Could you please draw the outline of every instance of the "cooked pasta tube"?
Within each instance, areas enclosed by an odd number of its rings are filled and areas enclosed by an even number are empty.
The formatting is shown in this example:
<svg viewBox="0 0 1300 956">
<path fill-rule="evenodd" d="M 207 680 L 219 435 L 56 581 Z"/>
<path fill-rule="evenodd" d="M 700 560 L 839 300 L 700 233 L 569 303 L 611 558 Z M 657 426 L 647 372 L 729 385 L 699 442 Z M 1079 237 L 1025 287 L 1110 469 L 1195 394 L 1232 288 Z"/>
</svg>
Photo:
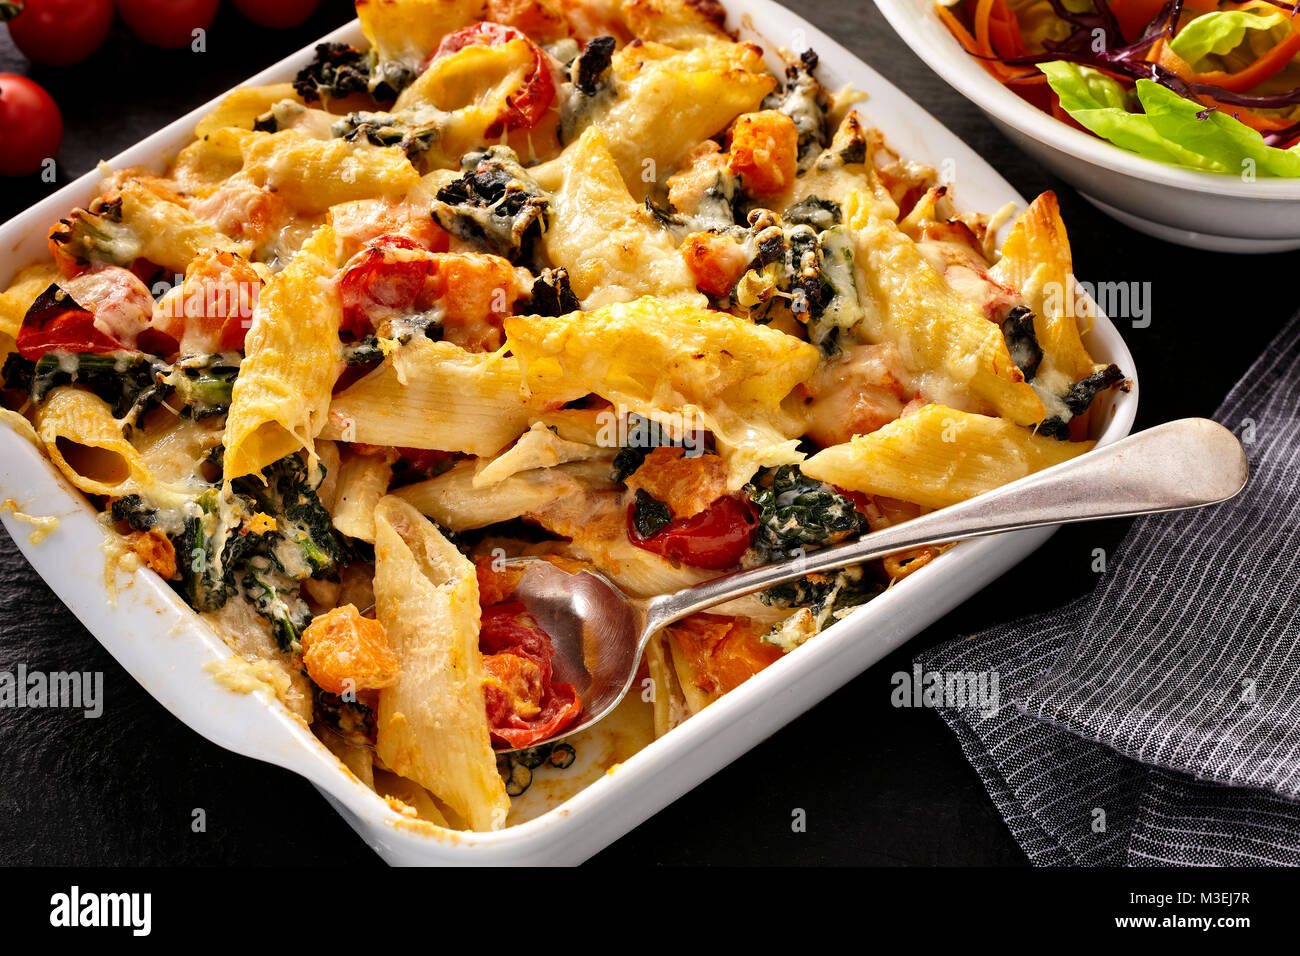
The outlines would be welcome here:
<svg viewBox="0 0 1300 956">
<path fill-rule="evenodd" d="M 223 466 L 226 481 L 256 472 L 302 447 L 312 452 L 314 439 L 325 423 L 331 392 L 341 366 L 341 349 L 338 334 L 343 307 L 333 280 L 335 268 L 335 234 L 330 226 L 320 227 L 284 269 L 262 289 L 246 340 L 246 355 L 234 385 L 227 423 Z"/>
<path fill-rule="evenodd" d="M 403 500 L 388 495 L 376 506 L 376 556 L 375 591 L 377 615 L 400 662 L 401 675 L 396 684 L 379 691 L 376 748 L 379 757 L 395 772 L 420 784 L 449 805 L 474 830 L 494 830 L 503 827 L 510 803 L 491 746 L 483 687 L 483 670 L 478 644 L 480 612 L 475 568 L 428 520 Z"/>
<path fill-rule="evenodd" d="M 393 351 L 378 368 L 334 397 L 321 437 L 372 444 L 461 452 L 480 456 L 493 455 L 522 433 L 550 405 L 580 396 L 583 390 L 559 383 L 553 388 L 539 388 L 529 395 L 523 391 L 519 363 L 514 358 L 484 353 L 470 353 L 450 343 L 417 338 Z"/>
<path fill-rule="evenodd" d="M 344 534 L 373 544 L 375 539 L 375 509 L 379 501 L 386 493 L 392 474 L 392 468 L 383 458 L 347 452 L 342 458 L 337 477 L 336 492 L 331 510 L 334 527 Z"/>
<path fill-rule="evenodd" d="M 114 417 L 107 403 L 92 393 L 70 386 L 53 389 L 36 412 L 35 427 L 49 457 L 68 479 L 81 491 L 92 494 L 119 496 L 133 489 L 150 483 L 152 477 L 138 451 L 124 435 L 122 424 Z"/>
<path fill-rule="evenodd" d="M 933 404 L 866 435 L 857 435 L 849 442 L 827 448 L 808 459 L 801 467 L 805 475 L 849 490 L 888 497 L 936 508 L 960 502 L 1042 469 L 1069 460 L 1091 449 L 1096 442 L 1067 442 L 1045 437 L 1003 419 L 968 413 Z"/>
</svg>

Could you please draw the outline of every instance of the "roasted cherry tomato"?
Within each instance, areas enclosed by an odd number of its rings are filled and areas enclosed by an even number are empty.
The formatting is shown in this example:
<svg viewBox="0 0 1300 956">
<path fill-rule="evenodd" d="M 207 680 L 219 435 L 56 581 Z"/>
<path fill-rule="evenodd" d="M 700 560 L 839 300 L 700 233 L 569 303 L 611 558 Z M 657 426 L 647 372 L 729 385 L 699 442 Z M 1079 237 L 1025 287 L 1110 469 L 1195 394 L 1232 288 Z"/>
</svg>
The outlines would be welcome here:
<svg viewBox="0 0 1300 956">
<path fill-rule="evenodd" d="M 145 43 L 166 48 L 184 48 L 194 42 L 194 30 L 206 30 L 213 23 L 220 0 L 116 0 L 117 10 L 133 33 Z"/>
<path fill-rule="evenodd" d="M 706 510 L 688 518 L 674 520 L 649 537 L 642 537 L 637 530 L 633 519 L 635 504 L 630 505 L 627 514 L 627 533 L 631 543 L 643 549 L 689 566 L 713 570 L 727 569 L 736 565 L 749 546 L 757 520 L 752 506 L 745 498 L 730 496 L 719 499 Z"/>
<path fill-rule="evenodd" d="M 577 719 L 583 707 L 572 684 L 552 682 L 551 660 L 555 652 L 551 640 L 520 601 L 506 601 L 483 608 L 480 631 L 480 646 L 485 674 L 484 690 L 491 735 L 495 743 L 509 747 L 526 747 L 550 738 Z"/>
<path fill-rule="evenodd" d="M 13 42 L 30 61 L 43 65 L 62 66 L 77 63 L 94 53 L 108 37 L 113 21 L 113 0 L 3 0 L 0 4 L 0 19 L 6 19 Z"/>
<path fill-rule="evenodd" d="M 93 314 L 79 305 L 73 298 L 56 286 L 52 286 L 37 298 L 29 310 L 16 338 L 16 349 L 22 357 L 31 361 L 38 361 L 47 351 L 54 350 L 81 353 L 109 353 L 121 351 L 132 351 L 115 338 L 96 327 Z"/>
<path fill-rule="evenodd" d="M 496 136 L 505 131 L 532 128 L 540 121 L 556 97 L 556 86 L 546 54 L 522 32 L 516 28 L 486 21 L 476 23 L 451 33 L 442 40 L 432 59 L 451 55 L 471 46 L 497 46 L 517 40 L 527 43 L 532 53 L 534 68 L 526 80 L 512 93 L 508 95 L 505 111 L 486 131 L 488 136 Z"/>
<path fill-rule="evenodd" d="M 432 261 L 429 252 L 409 237 L 395 235 L 383 235 L 367 243 L 347 264 L 340 281 L 340 291 L 343 307 L 341 330 L 360 338 L 375 330 L 385 319 L 416 312 L 431 305 L 426 287 Z"/>
<path fill-rule="evenodd" d="M 312 14 L 319 5 L 319 0 L 233 0 L 235 6 L 241 13 L 255 24 L 272 29 L 291 29 L 300 25 Z"/>
<path fill-rule="evenodd" d="M 57 153 L 63 137 L 63 122 L 58 106 L 44 89 L 26 77 L 8 73 L 0 73 L 0 176 L 25 176 L 39 171 L 45 161 Z"/>
</svg>

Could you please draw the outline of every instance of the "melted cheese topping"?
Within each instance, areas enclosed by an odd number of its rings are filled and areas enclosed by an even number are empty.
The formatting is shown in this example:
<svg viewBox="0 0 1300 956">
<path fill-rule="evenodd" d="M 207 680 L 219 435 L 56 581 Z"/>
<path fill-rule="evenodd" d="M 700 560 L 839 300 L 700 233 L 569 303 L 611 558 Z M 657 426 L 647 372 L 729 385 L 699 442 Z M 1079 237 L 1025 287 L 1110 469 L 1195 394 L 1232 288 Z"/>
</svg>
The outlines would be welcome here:
<svg viewBox="0 0 1300 956">
<path fill-rule="evenodd" d="M 59 527 L 60 523 L 58 517 L 48 516 L 32 516 L 18 509 L 17 502 L 11 498 L 0 504 L 0 511 L 9 511 L 15 519 L 32 525 L 34 530 L 29 534 L 29 541 L 34 545 L 40 544 L 45 538 Z"/>
<path fill-rule="evenodd" d="M 211 674 L 217 682 L 230 691 L 242 694 L 247 694 L 262 690 L 279 697 L 289 690 L 290 678 L 279 664 L 265 660 L 249 660 L 233 655 L 224 659 L 203 664 L 203 669 Z"/>
</svg>

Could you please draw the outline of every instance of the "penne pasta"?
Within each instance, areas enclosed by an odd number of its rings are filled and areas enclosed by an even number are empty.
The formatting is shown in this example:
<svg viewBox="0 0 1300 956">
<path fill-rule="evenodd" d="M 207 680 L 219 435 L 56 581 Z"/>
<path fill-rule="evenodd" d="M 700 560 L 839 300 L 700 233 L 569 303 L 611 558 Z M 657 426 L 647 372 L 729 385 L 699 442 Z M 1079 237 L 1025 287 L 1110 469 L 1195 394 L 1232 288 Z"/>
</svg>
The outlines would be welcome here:
<svg viewBox="0 0 1300 956">
<path fill-rule="evenodd" d="M 16 337 L 26 315 L 36 298 L 56 282 L 60 274 L 57 268 L 50 264 L 38 264 L 21 269 L 7 290 L 0 294 L 0 333 L 11 339 Z"/>
<path fill-rule="evenodd" d="M 396 684 L 379 692 L 376 751 L 389 769 L 423 786 L 454 809 L 475 830 L 494 830 L 503 826 L 510 805 L 492 753 L 482 688 L 483 672 L 478 649 L 478 590 L 473 566 L 419 512 L 400 499 L 388 495 L 376 506 L 376 612 L 400 661 L 401 675 Z"/>
<path fill-rule="evenodd" d="M 581 391 L 558 383 L 556 388 L 540 388 L 527 395 L 523 390 L 523 379 L 517 360 L 511 357 L 467 352 L 449 343 L 417 338 L 393 351 L 373 372 L 333 397 L 322 436 L 338 440 L 456 452 L 483 456 L 497 454 L 549 406 L 580 395 Z"/>
<path fill-rule="evenodd" d="M 703 301 L 669 233 L 654 221 L 643 205 L 634 199 L 608 149 L 605 135 L 593 126 L 555 162 L 561 166 L 560 179 L 553 192 L 553 214 L 543 239 L 549 259 L 567 270 L 574 291 L 586 309 L 594 309 L 612 302 L 629 301 L 645 294 L 680 297 L 697 303 Z"/>
<path fill-rule="evenodd" d="M 507 450 L 478 469 L 472 483 L 476 489 L 497 484 L 518 473 L 540 468 L 550 468 L 569 462 L 613 459 L 614 451 L 591 443 L 564 439 L 544 421 L 538 421 Z"/>
<path fill-rule="evenodd" d="M 692 420 L 712 432 L 729 460 L 729 488 L 738 489 L 758 468 L 798 461 L 799 422 L 782 407 L 793 388 L 812 374 L 819 362 L 817 350 L 806 342 L 767 327 L 672 300 L 645 297 L 633 302 L 553 319 L 515 317 L 505 321 L 509 346 L 519 359 L 529 388 L 555 391 L 569 383 L 643 416 Z"/>
<path fill-rule="evenodd" d="M 975 412 L 994 413 L 1021 425 L 1033 425 L 1044 419 L 1045 407 L 1012 360 L 1000 329 L 949 287 L 892 219 L 882 216 L 865 193 L 853 193 L 844 212 L 852 236 L 858 270 L 858 286 L 870 303 L 857 335 L 872 343 L 890 343 L 898 348 L 924 396 Z"/>
<path fill-rule="evenodd" d="M 379 196 L 399 196 L 414 188 L 419 180 L 419 174 L 401 149 L 339 139 L 318 139 L 290 128 L 274 134 L 228 128 L 210 134 L 203 142 L 207 154 L 224 154 L 227 164 L 237 155 L 240 159 L 239 175 L 254 186 L 274 191 L 293 208 L 304 214 L 322 213 L 337 204 Z"/>
<path fill-rule="evenodd" d="M 327 226 L 319 229 L 288 265 L 262 290 L 247 338 L 246 355 L 234 385 L 226 429 L 223 469 L 227 480 L 258 472 L 264 467 L 302 448 L 313 453 L 314 439 L 325 424 L 331 389 L 342 364 L 338 334 L 342 308 L 333 280 L 334 231 Z"/>
<path fill-rule="evenodd" d="M 697 45 L 685 51 L 653 43 L 626 47 L 617 54 L 613 67 L 627 91 L 596 116 L 593 125 L 599 129 L 630 193 L 640 203 L 658 178 L 674 168 L 697 143 L 727 128 L 738 115 L 760 109 L 763 100 L 776 86 L 775 78 L 766 72 L 757 47 L 723 40 Z M 656 132 L 649 138 L 638 132 L 652 129 Z"/>
<path fill-rule="evenodd" d="M 1093 448 L 1093 442 L 1064 442 L 1038 435 L 1008 421 L 933 404 L 866 435 L 856 436 L 850 442 L 828 448 L 809 458 L 801 468 L 806 475 L 853 491 L 893 498 L 935 508 L 955 504 L 1042 469 L 1068 460 Z"/>
<path fill-rule="evenodd" d="M 1018 290 L 1033 313 L 1037 341 L 1043 352 L 1043 363 L 1037 375 L 1044 379 L 1062 378 L 1065 387 L 1101 368 L 1089 355 L 1081 340 L 1079 322 L 1080 317 L 1069 242 L 1054 193 L 1046 192 L 1036 198 L 1014 222 L 1002 246 L 999 261 L 989 272 L 994 279 Z"/>
<path fill-rule="evenodd" d="M 393 494 L 450 531 L 466 531 L 506 521 L 543 510 L 555 501 L 573 496 L 582 496 L 594 490 L 613 488 L 608 465 L 600 462 L 565 464 L 554 468 L 533 470 L 512 475 L 497 483 L 484 487 L 475 487 L 476 468 L 473 462 L 462 462 L 438 477 L 397 489 Z"/>
<path fill-rule="evenodd" d="M 337 477 L 336 495 L 330 508 L 335 529 L 346 535 L 373 544 L 375 540 L 375 509 L 380 499 L 386 494 L 393 468 L 383 459 L 378 457 L 349 453 L 341 460 Z"/>
<path fill-rule="evenodd" d="M 398 810 L 404 814 L 411 811 L 420 819 L 443 828 L 450 828 L 450 824 L 435 800 L 427 790 L 415 782 L 388 771 L 377 769 L 373 771 L 371 786 L 381 795 L 398 804 Z"/>
<path fill-rule="evenodd" d="M 670 651 L 666 646 L 669 638 L 661 631 L 649 640 L 645 652 L 647 671 L 653 687 L 653 709 L 654 731 L 656 739 L 663 736 L 681 723 L 691 714 L 674 667 Z"/>
<path fill-rule="evenodd" d="M 415 74 L 446 34 L 486 16 L 487 0 L 357 0 L 356 11 L 364 34 L 375 51 L 379 63 L 388 71 L 405 71 Z"/>
<path fill-rule="evenodd" d="M 302 102 L 292 83 L 279 83 L 255 87 L 247 86 L 238 87 L 222 99 L 216 108 L 201 119 L 195 130 L 195 137 L 200 140 L 227 128 L 253 130 L 257 119 L 283 100 Z"/>
<path fill-rule="evenodd" d="M 34 425 L 49 457 L 75 487 L 89 494 L 120 495 L 150 483 L 152 476 L 138 451 L 124 435 L 123 428 L 106 403 L 94 394 L 74 387 L 60 387 L 52 391 L 36 413 Z"/>
<path fill-rule="evenodd" d="M 371 789 L 376 789 L 376 775 L 373 758 L 373 751 L 365 745 L 351 742 L 332 732 L 322 732 L 321 739 L 327 748 L 339 759 L 340 763 L 364 785 Z"/>
</svg>

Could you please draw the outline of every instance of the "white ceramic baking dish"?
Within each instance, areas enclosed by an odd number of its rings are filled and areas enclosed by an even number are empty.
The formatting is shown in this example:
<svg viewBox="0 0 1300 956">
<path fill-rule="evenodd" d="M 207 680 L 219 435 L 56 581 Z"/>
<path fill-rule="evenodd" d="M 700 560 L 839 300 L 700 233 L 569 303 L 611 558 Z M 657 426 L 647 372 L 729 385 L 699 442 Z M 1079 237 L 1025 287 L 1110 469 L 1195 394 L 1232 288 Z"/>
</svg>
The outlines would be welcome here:
<svg viewBox="0 0 1300 956">
<path fill-rule="evenodd" d="M 232 751 L 289 768 L 310 780 L 378 854 L 393 864 L 573 864 L 584 860 L 726 765 L 1009 569 L 1045 541 L 1052 529 L 1040 529 L 962 543 L 665 736 L 626 758 L 608 737 L 628 734 L 599 726 L 579 743 L 578 765 L 552 774 L 522 797 L 511 817 L 525 821 L 491 834 L 452 833 L 409 821 L 351 776 L 302 723 L 264 692 L 241 696 L 218 685 L 202 665 L 230 656 L 227 648 L 153 572 L 139 571 L 122 587 L 115 607 L 106 602 L 102 529 L 92 509 L 32 444 L 7 428 L 0 428 L 0 498 L 12 498 L 25 514 L 58 516 L 59 528 L 37 545 L 28 540 L 32 528 L 6 512 L 3 521 L 20 549 L 53 590 L 132 676 L 177 718 L 208 739 Z M 950 160 L 960 171 L 959 202 L 966 208 L 990 211 L 1022 199 L 987 164 L 885 80 L 808 23 L 768 0 L 730 0 L 731 25 L 767 48 L 812 46 L 822 56 L 822 78 L 833 88 L 850 81 L 870 96 L 861 109 L 904 156 L 938 165 Z M 7 283 L 17 268 L 44 256 L 48 225 L 95 195 L 99 176 L 92 172 L 0 228 L 0 283 Z M 1094 420 L 1098 440 L 1112 442 L 1130 432 L 1138 400 L 1133 361 L 1118 332 L 1106 318 L 1098 318 L 1087 340 L 1094 354 L 1125 369 L 1136 386 L 1125 394 L 1108 395 Z M 137 165 L 158 168 L 186 142 L 207 105 L 110 161 L 114 167 Z M 289 80 L 313 55 L 307 48 L 251 79 L 251 84 Z M 355 22 L 324 39 L 361 44 L 361 33 Z M 575 781 L 589 784 L 573 795 Z"/>
<path fill-rule="evenodd" d="M 1184 168 L 1142 157 L 1072 127 L 1034 107 L 993 78 L 974 57 L 969 55 L 937 16 L 934 0 L 876 0 L 877 7 L 910 48 L 950 85 L 986 113 L 992 122 L 1021 149 L 1077 188 L 1089 202 L 1126 225 L 1158 238 L 1196 248 L 1236 253 L 1266 253 L 1300 249 L 1300 180 L 1272 178 L 1253 179 Z"/>
</svg>

